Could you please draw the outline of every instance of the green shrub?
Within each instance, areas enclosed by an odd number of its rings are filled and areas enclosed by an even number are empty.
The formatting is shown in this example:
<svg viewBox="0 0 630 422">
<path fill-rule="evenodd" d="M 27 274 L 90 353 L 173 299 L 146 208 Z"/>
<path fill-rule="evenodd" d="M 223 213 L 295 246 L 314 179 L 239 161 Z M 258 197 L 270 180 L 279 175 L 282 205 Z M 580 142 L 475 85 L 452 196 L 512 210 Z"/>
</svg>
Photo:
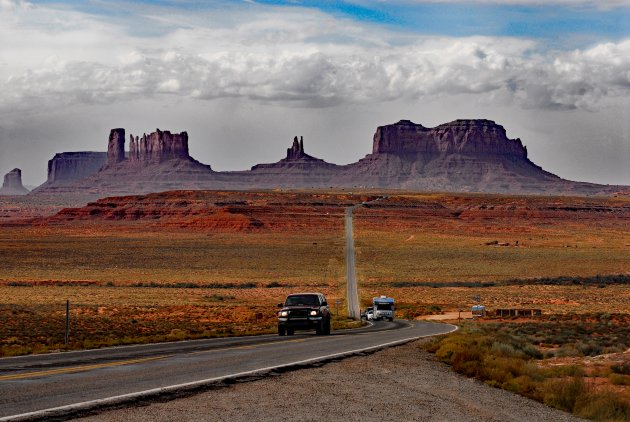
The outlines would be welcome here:
<svg viewBox="0 0 630 422">
<path fill-rule="evenodd" d="M 611 366 L 611 369 L 614 373 L 626 375 L 630 375 L 630 363 L 628 362 L 624 362 L 622 363 L 617 365 L 617 364 Z"/>
<path fill-rule="evenodd" d="M 470 377 L 475 377 L 490 386 L 508 390 L 545 403 L 553 407 L 595 420 L 630 421 L 627 398 L 612 389 L 604 395 L 589 388 L 586 382 L 584 369 L 578 366 L 540 366 L 535 363 L 544 357 L 559 356 L 579 356 L 600 354 L 608 343 L 617 345 L 624 351 L 630 343 L 629 317 L 624 314 L 596 315 L 558 315 L 545 321 L 521 323 L 480 324 L 472 322 L 464 324 L 457 332 L 433 340 L 424 345 L 425 349 L 435 354 L 436 358 L 451 365 L 455 371 Z M 607 377 L 613 385 L 625 386 L 630 384 L 630 365 L 624 363 L 613 366 L 592 376 Z M 545 346 L 558 345 L 557 349 L 543 353 L 534 343 Z"/>
<path fill-rule="evenodd" d="M 543 397 L 544 403 L 556 408 L 570 412 L 573 412 L 578 399 L 587 392 L 587 388 L 582 376 L 576 376 L 569 380 L 550 380 L 545 383 Z"/>
<path fill-rule="evenodd" d="M 610 381 L 613 385 L 628 386 L 630 386 L 630 376 L 615 373 L 611 373 L 608 377 Z"/>
<path fill-rule="evenodd" d="M 518 354 L 512 345 L 498 342 L 494 342 L 491 349 L 492 353 L 496 355 L 508 357 L 515 356 Z"/>
<path fill-rule="evenodd" d="M 598 392 L 582 396 L 575 405 L 575 413 L 579 416 L 589 419 L 599 421 L 621 422 L 630 420 L 630 402 L 626 399 L 617 395 L 611 391 L 600 391 Z"/>
<path fill-rule="evenodd" d="M 522 346 L 521 350 L 529 357 L 535 359 L 541 359 L 543 358 L 543 354 L 538 348 L 533 345 L 529 344 L 526 344 Z"/>
</svg>

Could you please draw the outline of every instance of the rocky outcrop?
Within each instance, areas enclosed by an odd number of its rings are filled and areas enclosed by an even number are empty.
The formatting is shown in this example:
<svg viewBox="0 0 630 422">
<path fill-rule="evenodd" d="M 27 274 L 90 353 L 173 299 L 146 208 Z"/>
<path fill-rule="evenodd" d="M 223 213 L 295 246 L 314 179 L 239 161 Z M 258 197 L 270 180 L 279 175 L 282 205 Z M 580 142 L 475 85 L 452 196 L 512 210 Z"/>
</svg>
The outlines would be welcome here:
<svg viewBox="0 0 630 422">
<path fill-rule="evenodd" d="M 267 164 L 259 164 L 252 167 L 251 170 L 255 170 L 277 168 L 292 168 L 303 167 L 298 164 L 307 164 L 310 168 L 314 165 L 318 166 L 320 165 L 324 167 L 337 167 L 336 165 L 328 163 L 321 159 L 312 156 L 305 153 L 304 148 L 304 141 L 302 136 L 298 142 L 298 136 L 295 136 L 291 147 L 287 149 L 287 154 L 285 158 L 275 163 Z"/>
<path fill-rule="evenodd" d="M 21 169 L 15 168 L 5 175 L 2 188 L 0 188 L 0 195 L 24 195 L 30 191 L 22 185 L 21 173 Z"/>
<path fill-rule="evenodd" d="M 156 131 L 148 135 L 145 134 L 141 137 L 130 135 L 129 151 L 129 155 L 128 159 L 130 163 L 136 163 L 142 165 L 158 164 L 173 159 L 190 159 L 188 147 L 188 135 L 186 131 L 178 134 L 172 134 L 168 131 L 162 131 L 156 128 Z"/>
<path fill-rule="evenodd" d="M 65 152 L 63 153 L 57 153 L 52 159 L 48 161 L 48 172 L 47 183 L 52 183 L 61 184 L 74 182 L 90 176 L 98 172 L 105 164 L 108 158 L 107 152 Z"/>
<path fill-rule="evenodd" d="M 93 197 L 187 189 L 236 190 L 252 189 L 335 188 L 398 189 L 422 191 L 475 192 L 523 194 L 606 195 L 627 190 L 620 186 L 607 186 L 564 180 L 544 170 L 529 160 L 527 152 L 520 139 L 509 139 L 504 128 L 491 120 L 456 120 L 430 129 L 405 119 L 396 123 L 378 127 L 373 138 L 373 151 L 358 162 L 346 165 L 336 165 L 306 154 L 302 138 L 295 137 L 284 158 L 274 163 L 255 165 L 248 171 L 215 172 L 207 165 L 201 164 L 189 156 L 187 132 L 176 134 L 160 130 L 141 137 L 131 135 L 129 139 L 129 154 L 125 156 L 125 129 L 113 129 L 110 133 L 105 167 L 91 176 L 58 189 L 59 185 L 44 185 L 35 191 L 66 194 L 71 189 L 82 191 Z M 53 180 L 59 179 L 55 172 L 48 171 L 54 175 Z"/>
<path fill-rule="evenodd" d="M 304 152 L 304 147 L 303 138 L 301 135 L 299 142 L 297 136 L 295 136 L 291 148 L 287 148 L 287 152 L 286 161 L 290 161 L 304 160 L 315 159 Z"/>
<path fill-rule="evenodd" d="M 338 175 L 342 167 L 304 153 L 304 141 L 301 136 L 299 140 L 296 136 L 291 147 L 287 149 L 287 156 L 276 163 L 266 164 L 260 164 L 253 166 L 249 172 L 242 172 L 238 177 L 232 176 L 232 182 L 227 186 L 237 187 L 233 184 L 245 182 L 245 186 L 259 186 L 263 188 L 308 188 L 330 186 L 330 182 Z"/>
<path fill-rule="evenodd" d="M 116 164 L 125 160 L 125 129 L 119 128 L 111 129 L 109 137 L 107 156 L 107 165 L 111 166 Z"/>
<path fill-rule="evenodd" d="M 536 165 L 527 158 L 527 151 L 520 139 L 509 139 L 504 128 L 491 120 L 457 120 L 431 129 L 404 119 L 392 125 L 378 126 L 373 139 L 373 152 L 358 162 L 347 166 L 345 177 L 349 180 L 362 180 L 361 186 L 380 188 L 396 187 L 410 190 L 508 193 L 560 193 L 567 190 L 566 182 Z M 587 192 L 593 192 L 592 186 L 579 185 Z"/>
<path fill-rule="evenodd" d="M 493 121 L 481 120 L 458 120 L 432 128 L 428 128 L 407 120 L 402 120 L 395 124 L 378 127 L 374 136 L 373 145 L 373 154 L 379 154 L 386 153 L 399 155 L 416 154 L 451 154 L 488 155 L 501 155 L 525 159 L 527 158 L 527 151 L 519 138 L 514 140 L 507 138 L 505 129 Z"/>
</svg>

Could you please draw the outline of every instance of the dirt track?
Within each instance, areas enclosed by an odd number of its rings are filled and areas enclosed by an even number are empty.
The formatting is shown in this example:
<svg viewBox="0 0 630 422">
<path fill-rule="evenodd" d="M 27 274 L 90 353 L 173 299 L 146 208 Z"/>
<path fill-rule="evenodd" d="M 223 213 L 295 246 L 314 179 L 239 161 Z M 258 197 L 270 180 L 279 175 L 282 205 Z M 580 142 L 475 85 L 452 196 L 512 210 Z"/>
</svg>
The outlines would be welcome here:
<svg viewBox="0 0 630 422">
<path fill-rule="evenodd" d="M 168 402 L 145 404 L 134 407 L 110 411 L 82 419 L 86 421 L 145 421 L 149 420 L 168 421 L 176 420 L 195 421 L 253 421 L 300 420 L 308 421 L 327 420 L 360 421 L 370 420 L 391 421 L 573 421 L 579 420 L 563 412 L 551 409 L 541 404 L 457 375 L 446 366 L 434 361 L 431 355 L 419 349 L 419 341 L 362 357 L 356 357 L 314 368 L 301 370 L 259 380 L 235 385 Z"/>
</svg>

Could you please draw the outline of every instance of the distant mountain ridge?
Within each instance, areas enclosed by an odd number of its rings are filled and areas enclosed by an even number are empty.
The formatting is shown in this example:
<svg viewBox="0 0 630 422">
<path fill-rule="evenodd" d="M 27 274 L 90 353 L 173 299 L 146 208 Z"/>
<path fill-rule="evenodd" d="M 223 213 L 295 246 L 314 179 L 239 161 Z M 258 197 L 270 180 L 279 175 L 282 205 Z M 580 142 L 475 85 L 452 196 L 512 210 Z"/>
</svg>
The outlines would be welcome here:
<svg viewBox="0 0 630 422">
<path fill-rule="evenodd" d="M 62 160 L 54 165 L 49 164 L 49 180 L 34 190 L 33 194 L 73 192 L 91 193 L 95 196 L 144 193 L 180 189 L 216 189 L 331 188 L 396 189 L 426 191 L 467 192 L 557 195 L 609 195 L 619 191 L 629 191 L 627 187 L 568 181 L 544 170 L 529 160 L 526 148 L 520 139 L 509 139 L 504 128 L 493 121 L 480 119 L 462 119 L 430 128 L 405 120 L 389 125 L 379 126 L 374 134 L 372 152 L 356 162 L 348 165 L 337 165 L 306 154 L 303 139 L 295 137 L 286 157 L 274 163 L 254 165 L 249 171 L 216 172 L 208 165 L 200 163 L 189 155 L 187 133 L 174 134 L 158 129 L 153 133 L 139 137 L 130 136 L 128 153 L 125 147 L 125 129 L 111 129 L 107 153 L 92 153 L 95 161 L 106 159 L 105 163 L 87 176 L 83 170 L 98 167 L 86 165 L 87 153 L 78 153 L 81 160 L 80 172 L 65 171 Z M 77 173 L 76 179 L 60 181 L 50 174 L 51 165 L 58 174 L 71 175 Z M 71 157 L 63 153 L 55 157 Z M 77 166 L 71 160 L 66 164 Z"/>
</svg>

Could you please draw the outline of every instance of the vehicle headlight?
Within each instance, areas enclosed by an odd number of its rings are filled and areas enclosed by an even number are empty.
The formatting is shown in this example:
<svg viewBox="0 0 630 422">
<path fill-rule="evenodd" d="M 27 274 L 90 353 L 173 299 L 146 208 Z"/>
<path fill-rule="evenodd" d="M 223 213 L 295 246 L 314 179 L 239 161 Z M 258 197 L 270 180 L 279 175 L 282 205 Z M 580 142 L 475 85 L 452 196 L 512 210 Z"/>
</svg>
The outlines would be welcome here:
<svg viewBox="0 0 630 422">
<path fill-rule="evenodd" d="M 280 317 L 287 317 L 288 315 L 288 311 L 284 310 L 286 311 L 280 311 L 279 314 Z"/>
<path fill-rule="evenodd" d="M 316 310 L 311 310 L 310 312 L 310 316 L 316 316 L 318 315 L 318 311 Z"/>
</svg>

